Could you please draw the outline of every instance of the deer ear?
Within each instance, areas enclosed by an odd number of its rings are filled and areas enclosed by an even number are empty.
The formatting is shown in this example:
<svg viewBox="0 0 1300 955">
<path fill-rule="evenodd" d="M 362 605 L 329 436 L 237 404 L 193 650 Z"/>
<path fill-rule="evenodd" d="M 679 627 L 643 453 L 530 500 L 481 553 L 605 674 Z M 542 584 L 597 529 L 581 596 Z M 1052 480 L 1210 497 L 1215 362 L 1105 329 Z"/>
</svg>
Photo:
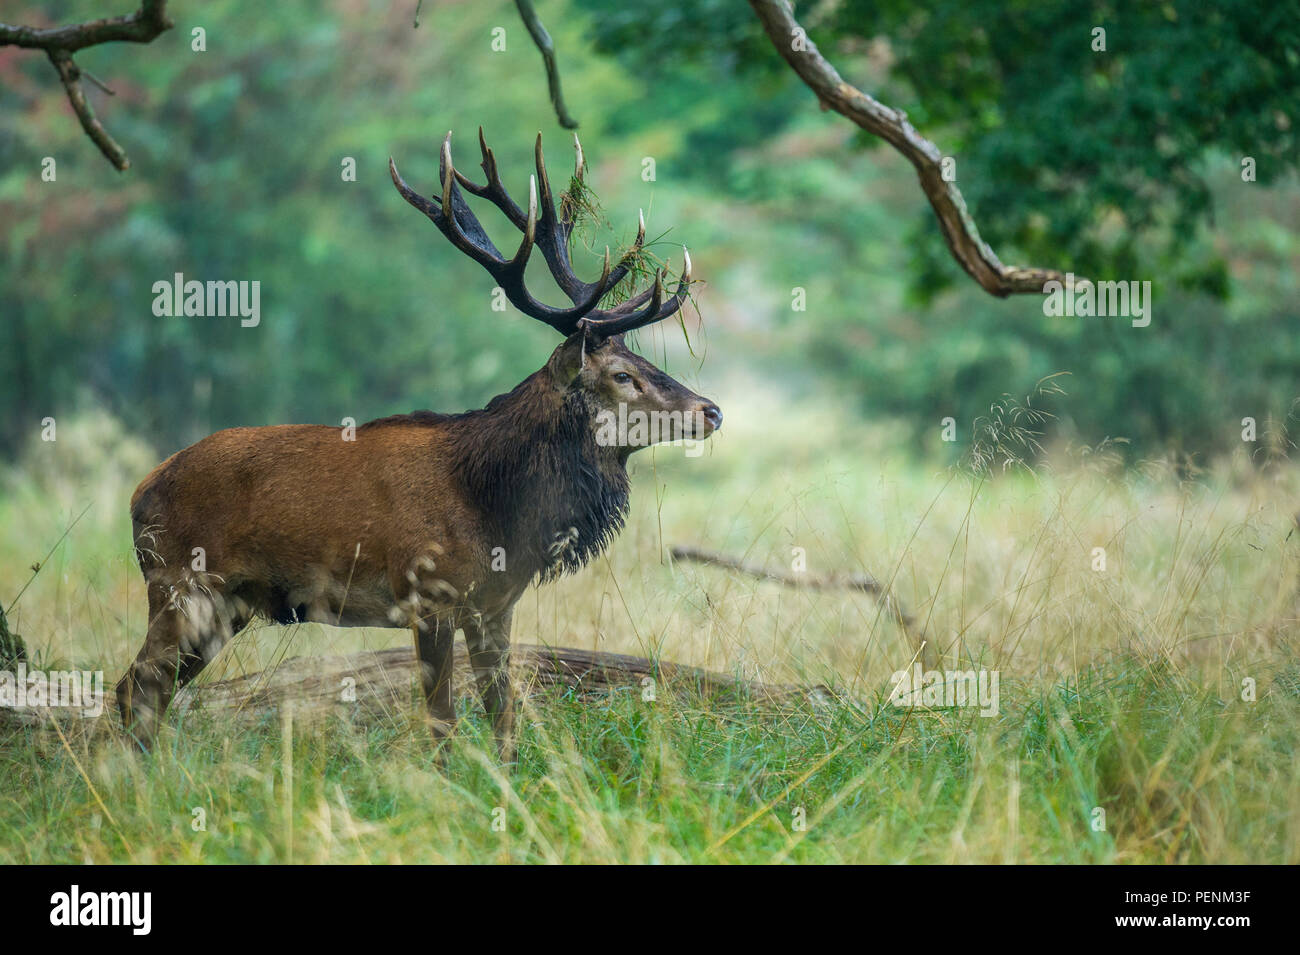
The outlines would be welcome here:
<svg viewBox="0 0 1300 955">
<path fill-rule="evenodd" d="M 548 363 L 551 374 L 558 387 L 567 388 L 582 370 L 590 344 L 587 331 L 583 328 L 571 335 L 556 349 Z"/>
</svg>

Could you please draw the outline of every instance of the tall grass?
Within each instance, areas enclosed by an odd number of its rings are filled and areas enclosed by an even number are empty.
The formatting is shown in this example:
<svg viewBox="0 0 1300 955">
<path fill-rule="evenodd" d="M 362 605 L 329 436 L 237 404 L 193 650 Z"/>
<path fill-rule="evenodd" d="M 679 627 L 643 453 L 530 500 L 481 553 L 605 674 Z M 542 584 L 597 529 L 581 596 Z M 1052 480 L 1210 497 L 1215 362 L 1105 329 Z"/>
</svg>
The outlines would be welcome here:
<svg viewBox="0 0 1300 955">
<path fill-rule="evenodd" d="M 625 691 L 585 702 L 559 692 L 527 704 L 518 769 L 503 777 L 477 704 L 464 696 L 460 731 L 445 770 L 438 769 L 416 705 L 381 722 L 298 725 L 286 716 L 249 729 L 176 714 L 155 756 L 144 760 L 105 735 L 12 733 L 0 742 L 0 771 L 9 797 L 0 804 L 0 862 L 848 861 L 859 862 L 1300 862 L 1300 673 L 1295 624 L 1300 542 L 1291 535 L 1299 478 L 1284 460 L 1260 471 L 1242 455 L 1197 473 L 1161 462 L 1123 473 L 1103 451 L 1050 450 L 1047 468 L 949 470 L 920 466 L 892 428 L 856 424 L 832 406 L 789 407 L 749 380 L 710 390 L 729 418 L 703 458 L 669 447 L 637 456 L 632 520 L 610 553 L 577 576 L 527 594 L 516 612 L 514 639 L 650 655 L 766 680 L 826 685 L 825 700 L 784 706 Z M 81 508 L 90 508 L 14 607 L 11 622 L 43 665 L 102 668 L 111 684 L 141 644 L 145 619 L 144 590 L 132 560 L 126 500 L 155 457 L 102 421 L 63 424 L 54 445 L 35 445 L 0 487 L 0 600 L 9 601 Z M 669 546 L 694 542 L 789 570 L 802 550 L 809 571 L 866 571 L 887 582 L 924 628 L 944 667 L 995 669 L 1001 676 L 1000 710 L 899 708 L 887 700 L 893 678 L 916 654 L 887 611 L 862 594 L 790 589 L 710 567 L 670 563 Z M 307 625 L 247 631 L 202 676 L 205 681 L 258 670 L 288 656 L 403 645 L 403 631 L 347 631 Z"/>
</svg>

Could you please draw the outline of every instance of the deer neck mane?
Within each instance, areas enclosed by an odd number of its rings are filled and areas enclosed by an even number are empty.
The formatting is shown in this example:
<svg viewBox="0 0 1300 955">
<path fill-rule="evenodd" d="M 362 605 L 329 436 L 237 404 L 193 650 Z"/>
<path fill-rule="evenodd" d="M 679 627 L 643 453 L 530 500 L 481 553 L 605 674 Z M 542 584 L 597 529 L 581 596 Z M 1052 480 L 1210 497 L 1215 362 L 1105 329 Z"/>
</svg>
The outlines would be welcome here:
<svg viewBox="0 0 1300 955">
<path fill-rule="evenodd" d="M 624 526 L 630 487 L 621 450 L 597 445 L 594 412 L 586 395 L 578 389 L 558 390 L 545 367 L 510 392 L 493 398 L 484 409 L 458 416 L 452 430 L 454 457 L 462 484 L 481 511 L 500 533 L 509 569 L 545 581 L 576 571 L 601 552 Z"/>
</svg>

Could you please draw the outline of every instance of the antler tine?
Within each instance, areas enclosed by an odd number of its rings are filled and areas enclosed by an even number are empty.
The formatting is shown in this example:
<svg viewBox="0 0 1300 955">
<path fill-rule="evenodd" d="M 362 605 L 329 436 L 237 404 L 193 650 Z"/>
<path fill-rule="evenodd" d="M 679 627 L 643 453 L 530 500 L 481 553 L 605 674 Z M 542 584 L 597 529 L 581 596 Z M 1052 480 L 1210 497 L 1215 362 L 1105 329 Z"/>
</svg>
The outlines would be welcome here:
<svg viewBox="0 0 1300 955">
<path fill-rule="evenodd" d="M 653 287 L 609 310 L 598 310 L 579 323 L 602 339 L 631 330 L 654 321 L 661 306 L 663 290 L 662 280 L 663 276 L 662 270 L 656 269 Z M 650 304 L 644 310 L 638 307 L 648 300 Z"/>
<path fill-rule="evenodd" d="M 449 132 L 442 145 L 440 153 L 440 169 L 439 174 L 442 187 L 441 205 L 443 210 L 450 210 L 452 201 L 451 196 L 455 174 L 454 164 L 451 157 L 450 146 L 451 133 Z"/>
<path fill-rule="evenodd" d="M 599 285 L 605 286 L 600 293 L 594 297 L 593 306 L 628 275 L 639 251 L 643 248 L 645 237 L 645 225 L 643 211 L 639 211 L 639 223 L 637 235 L 633 243 L 622 255 L 615 266 L 607 275 L 603 275 Z M 618 306 L 619 309 L 638 307 L 647 301 L 650 293 L 648 289 Z M 594 290 L 597 286 L 593 285 L 586 288 Z"/>
<path fill-rule="evenodd" d="M 589 285 L 590 292 L 587 298 L 581 303 L 575 301 L 575 307 L 585 307 L 585 314 L 593 310 L 598 305 L 600 300 L 616 284 L 617 279 L 611 280 L 612 271 L 610 263 L 610 249 L 606 246 L 603 259 L 602 273 L 598 281 Z"/>
<path fill-rule="evenodd" d="M 652 288 L 612 309 L 594 312 L 580 323 L 594 333 L 602 337 L 608 337 L 634 330 L 667 318 L 676 313 L 688 297 L 691 282 L 692 264 L 687 248 L 683 246 L 684 264 L 683 271 L 676 290 L 671 298 L 661 305 L 663 290 L 662 279 L 666 276 L 667 268 L 656 271 L 655 282 Z M 644 310 L 639 307 L 648 300 L 650 304 Z"/>
<path fill-rule="evenodd" d="M 553 203 L 549 181 L 544 160 L 542 144 L 542 135 L 539 131 L 536 139 L 535 148 L 535 161 L 537 172 L 537 180 L 542 206 L 542 215 L 544 219 L 556 221 L 556 215 Z"/>
<path fill-rule="evenodd" d="M 389 164 L 390 176 L 400 194 L 410 203 L 432 219 L 439 215 L 439 206 L 435 205 L 433 201 L 424 197 L 411 188 L 397 170 L 394 159 L 390 156 Z"/>
<path fill-rule="evenodd" d="M 614 287 L 626 277 L 631 270 L 631 266 L 644 246 L 646 228 L 644 218 L 643 210 L 639 210 L 639 218 L 638 231 L 634 242 L 623 254 L 609 276 L 609 281 L 606 292 Z M 620 304 L 619 309 L 636 307 L 642 304 L 648 299 L 650 290 L 646 290 L 632 299 Z"/>
<path fill-rule="evenodd" d="M 482 156 L 481 166 L 487 178 L 487 182 L 483 186 L 473 182 L 459 170 L 455 170 L 455 176 L 459 185 L 475 196 L 487 199 L 497 206 L 517 228 L 523 229 L 526 214 L 509 195 L 500 177 L 494 152 L 486 143 L 483 128 L 479 126 L 479 143 Z"/>
<path fill-rule="evenodd" d="M 505 264 L 505 260 L 488 238 L 477 218 L 459 196 L 456 190 L 456 173 L 450 151 L 451 131 L 443 141 L 440 160 L 440 171 L 442 179 L 442 190 L 440 216 L 435 222 L 455 245 L 485 265 L 496 267 Z M 472 239 L 466 232 L 466 227 L 475 235 Z"/>
<path fill-rule="evenodd" d="M 584 282 L 575 273 L 570 259 L 568 244 L 573 223 L 570 214 L 557 215 L 554 198 L 546 168 L 541 132 L 535 140 L 535 162 L 539 187 L 540 217 L 537 229 L 537 243 L 557 284 L 576 307 L 583 306 L 588 310 L 595 307 L 603 296 L 625 275 L 627 270 L 621 263 L 611 271 L 603 271 L 600 281 L 593 283 Z"/>
<path fill-rule="evenodd" d="M 505 262 L 472 213 L 453 192 L 449 198 L 446 188 L 441 199 L 428 199 L 418 193 L 407 184 L 397 169 L 394 160 L 390 157 L 390 174 L 395 186 L 406 201 L 424 213 L 453 243 L 456 247 L 490 270 Z M 455 209 L 457 213 L 467 216 L 470 229 L 475 233 L 474 240 L 467 235 L 457 220 L 457 214 L 444 214 L 442 202 L 448 200 L 452 204 L 446 208 Z"/>
<path fill-rule="evenodd" d="M 578 137 L 575 131 L 574 135 L 575 165 L 573 178 L 579 182 L 584 182 L 586 164 L 584 154 Z M 571 213 L 572 205 L 566 206 L 562 201 L 560 212 L 560 222 L 565 231 L 566 238 L 573 225 Z"/>
<path fill-rule="evenodd" d="M 524 271 L 535 241 L 538 217 L 538 194 L 536 178 L 530 176 L 528 213 L 523 238 L 516 254 L 510 263 L 511 270 L 518 272 L 521 284 Z"/>
<path fill-rule="evenodd" d="M 494 153 L 486 143 L 483 127 L 480 125 L 478 131 L 479 141 L 482 157 L 481 166 L 488 178 L 488 186 L 500 186 L 501 182 Z"/>
<path fill-rule="evenodd" d="M 664 269 L 656 270 L 655 279 L 652 289 L 652 294 L 650 304 L 646 310 L 648 314 L 657 316 L 662 303 L 663 293 L 663 281 L 666 276 L 667 262 Z"/>
<path fill-rule="evenodd" d="M 643 210 L 639 209 L 638 214 L 638 231 L 633 243 L 626 251 L 620 259 L 619 268 L 623 270 L 619 277 L 619 281 L 626 273 L 628 264 L 634 261 L 644 245 L 646 229 Z"/>
</svg>

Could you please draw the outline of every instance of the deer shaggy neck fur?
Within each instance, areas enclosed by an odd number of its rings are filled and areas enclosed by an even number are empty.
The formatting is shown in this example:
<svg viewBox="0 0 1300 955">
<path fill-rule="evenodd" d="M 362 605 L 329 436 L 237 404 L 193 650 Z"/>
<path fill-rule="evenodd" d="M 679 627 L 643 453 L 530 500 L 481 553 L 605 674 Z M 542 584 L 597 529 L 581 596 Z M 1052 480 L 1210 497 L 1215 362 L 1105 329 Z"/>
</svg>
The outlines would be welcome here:
<svg viewBox="0 0 1300 955">
<path fill-rule="evenodd" d="M 545 367 L 508 393 L 495 398 L 483 409 L 454 417 L 452 438 L 458 473 L 472 499 L 496 525 L 505 544 L 508 559 L 527 568 L 542 582 L 576 571 L 602 551 L 624 527 L 630 489 L 624 455 L 618 447 L 602 447 L 596 443 L 595 410 L 586 394 L 576 387 L 557 393 Z"/>
</svg>

